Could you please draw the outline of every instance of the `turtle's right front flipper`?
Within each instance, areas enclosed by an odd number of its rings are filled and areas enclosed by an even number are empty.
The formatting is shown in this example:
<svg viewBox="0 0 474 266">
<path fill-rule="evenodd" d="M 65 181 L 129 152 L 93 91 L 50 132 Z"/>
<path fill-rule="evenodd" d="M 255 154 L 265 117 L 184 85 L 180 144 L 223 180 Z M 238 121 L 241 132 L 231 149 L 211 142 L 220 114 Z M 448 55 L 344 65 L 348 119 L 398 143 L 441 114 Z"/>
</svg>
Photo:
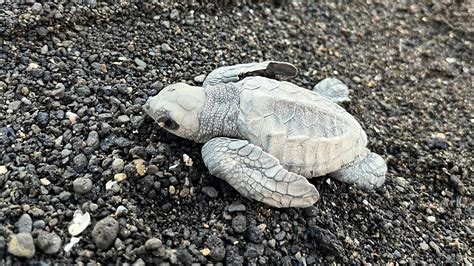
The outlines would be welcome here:
<svg viewBox="0 0 474 266">
<path fill-rule="evenodd" d="M 293 65 L 289 63 L 273 61 L 264 61 L 266 62 L 256 63 L 240 64 L 231 66 L 227 66 L 218 68 L 211 72 L 206 78 L 203 83 L 204 87 L 208 85 L 213 85 L 231 82 L 236 82 L 248 76 L 261 76 L 271 78 L 279 77 L 290 78 L 296 76 L 299 70 Z"/>
<path fill-rule="evenodd" d="M 277 159 L 260 148 L 252 144 L 245 140 L 241 140 L 222 137 L 218 137 L 210 140 L 203 146 L 202 151 L 203 159 L 211 174 L 223 179 L 243 195 L 248 197 L 275 207 L 305 207 L 313 205 L 319 198 L 318 190 L 302 176 L 289 172 L 282 167 Z"/>
</svg>

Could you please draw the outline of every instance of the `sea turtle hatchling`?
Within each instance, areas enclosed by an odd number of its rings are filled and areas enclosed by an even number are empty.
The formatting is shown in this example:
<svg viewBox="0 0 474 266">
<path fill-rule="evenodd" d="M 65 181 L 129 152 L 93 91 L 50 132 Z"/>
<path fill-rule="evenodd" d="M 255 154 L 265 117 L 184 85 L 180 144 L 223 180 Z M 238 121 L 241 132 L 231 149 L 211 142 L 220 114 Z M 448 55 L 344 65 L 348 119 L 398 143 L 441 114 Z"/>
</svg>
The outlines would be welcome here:
<svg viewBox="0 0 474 266">
<path fill-rule="evenodd" d="M 306 179 L 328 174 L 335 179 L 349 183 L 353 183 L 364 189 L 374 189 L 384 184 L 387 167 L 382 157 L 367 150 L 367 135 L 356 119 L 336 103 L 337 99 L 331 99 L 331 95 L 340 95 L 340 92 L 322 95 L 285 81 L 274 80 L 278 77 L 294 77 L 297 73 L 297 68 L 288 63 L 269 61 L 268 62 L 244 64 L 219 68 L 211 72 L 204 81 L 202 87 L 179 83 L 168 86 L 147 101 L 143 108 L 162 127 L 175 135 L 205 144 L 202 148 L 202 157 L 211 174 L 223 179 L 243 195 L 275 207 L 305 207 L 314 204 L 319 198 L 318 190 Z M 328 91 L 332 86 L 326 86 Z"/>
</svg>

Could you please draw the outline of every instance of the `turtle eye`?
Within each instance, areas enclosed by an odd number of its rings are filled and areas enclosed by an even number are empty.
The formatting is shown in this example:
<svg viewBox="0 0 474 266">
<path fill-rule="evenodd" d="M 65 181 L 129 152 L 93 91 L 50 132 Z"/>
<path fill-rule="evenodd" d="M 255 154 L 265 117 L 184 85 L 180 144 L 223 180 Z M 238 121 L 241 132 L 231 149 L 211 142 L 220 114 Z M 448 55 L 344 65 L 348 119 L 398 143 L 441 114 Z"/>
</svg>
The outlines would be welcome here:
<svg viewBox="0 0 474 266">
<path fill-rule="evenodd" d="M 166 128 L 171 130 L 175 130 L 179 128 L 179 126 L 175 121 L 170 118 L 166 117 L 163 117 L 158 120 L 159 124 L 160 122 Z"/>
</svg>

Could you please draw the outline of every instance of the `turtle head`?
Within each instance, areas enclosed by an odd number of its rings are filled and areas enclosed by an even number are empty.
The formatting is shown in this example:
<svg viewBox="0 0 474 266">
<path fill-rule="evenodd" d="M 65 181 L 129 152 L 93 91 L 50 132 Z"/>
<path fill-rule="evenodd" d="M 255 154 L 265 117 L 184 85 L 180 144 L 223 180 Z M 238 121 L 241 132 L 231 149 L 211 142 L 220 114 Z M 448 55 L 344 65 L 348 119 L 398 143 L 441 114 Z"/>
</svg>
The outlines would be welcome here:
<svg viewBox="0 0 474 266">
<path fill-rule="evenodd" d="M 184 83 L 177 83 L 166 87 L 155 96 L 149 99 L 143 107 L 144 111 L 154 119 L 164 129 L 178 136 L 189 139 L 194 139 L 199 133 L 200 122 L 199 121 L 199 116 L 204 107 L 206 95 L 202 87 L 191 86 Z"/>
</svg>

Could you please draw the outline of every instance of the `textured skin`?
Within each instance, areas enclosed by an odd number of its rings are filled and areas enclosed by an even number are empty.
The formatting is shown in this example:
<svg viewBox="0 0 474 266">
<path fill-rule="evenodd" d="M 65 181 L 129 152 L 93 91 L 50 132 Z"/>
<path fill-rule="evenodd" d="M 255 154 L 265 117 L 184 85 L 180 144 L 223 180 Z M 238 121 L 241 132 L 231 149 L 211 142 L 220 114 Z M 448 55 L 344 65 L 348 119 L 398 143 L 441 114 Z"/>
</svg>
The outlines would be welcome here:
<svg viewBox="0 0 474 266">
<path fill-rule="evenodd" d="M 275 207 L 303 207 L 313 205 L 319 198 L 319 194 L 315 187 L 311 184 L 302 176 L 289 172 L 282 167 L 278 160 L 273 156 L 261 150 L 261 148 L 254 145 L 245 140 L 232 139 L 223 137 L 213 138 L 203 146 L 202 151 L 203 159 L 211 174 L 223 179 L 245 196 Z"/>
<path fill-rule="evenodd" d="M 205 112 L 201 112 L 199 117 L 200 125 L 199 133 L 193 141 L 203 143 L 216 136 L 225 136 L 229 137 L 242 138 L 237 129 L 237 118 L 240 112 L 239 105 L 239 99 L 237 96 L 239 93 L 239 89 L 237 85 L 233 83 L 229 83 L 225 84 L 221 84 L 216 86 L 208 86 L 204 88 L 206 99 L 204 107 Z"/>
<path fill-rule="evenodd" d="M 240 107 L 241 111 L 237 122 L 240 134 L 250 142 L 279 159 L 285 169 L 308 178 L 324 175 L 337 170 L 343 165 L 353 161 L 357 156 L 366 152 L 367 137 L 365 133 L 357 121 L 341 107 L 316 93 L 301 88 L 293 84 L 260 77 L 248 77 L 237 84 L 242 84 L 242 90 L 240 94 Z"/>
</svg>

